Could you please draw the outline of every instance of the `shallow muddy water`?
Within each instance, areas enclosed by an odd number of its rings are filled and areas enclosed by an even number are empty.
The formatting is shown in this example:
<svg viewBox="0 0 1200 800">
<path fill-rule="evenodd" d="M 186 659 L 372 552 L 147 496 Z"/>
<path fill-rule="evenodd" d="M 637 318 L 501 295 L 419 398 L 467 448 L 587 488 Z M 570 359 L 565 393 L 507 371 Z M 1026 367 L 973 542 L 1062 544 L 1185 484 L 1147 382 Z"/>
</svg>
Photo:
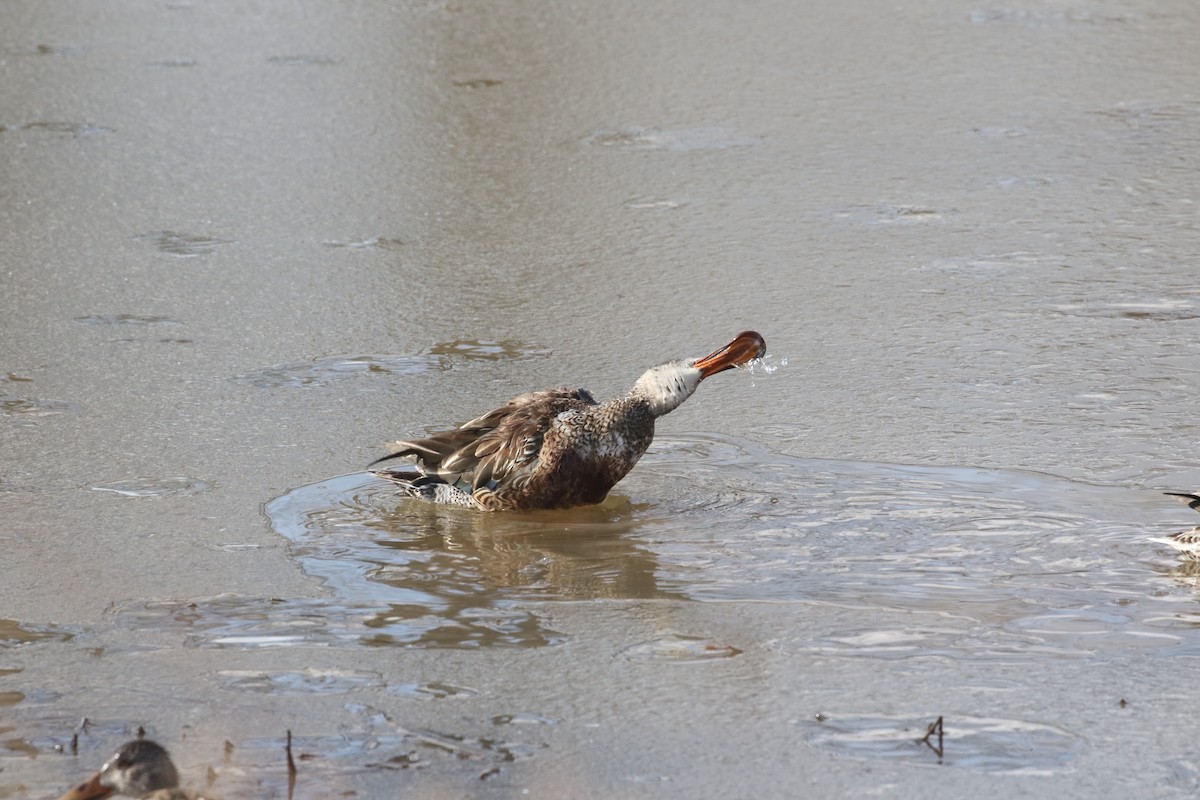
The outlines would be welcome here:
<svg viewBox="0 0 1200 800">
<path fill-rule="evenodd" d="M 171 750 L 187 784 L 231 797 L 730 797 L 1195 796 L 1200 780 L 1191 709 L 1200 653 L 1200 569 L 1154 542 L 1200 521 L 1161 491 L 1200 488 L 1195 378 L 1200 374 L 1200 294 L 1195 287 L 1200 113 L 1195 91 L 1200 13 L 1192 3 L 833 4 L 409 3 L 231 8 L 184 2 L 122 4 L 10 2 L 0 39 L 0 617 L 0 798 L 56 797 L 142 729 Z M 571 384 L 607 398 L 664 359 L 704 354 L 747 327 L 766 336 L 766 363 L 716 377 L 661 423 L 654 447 L 602 505 L 558 513 L 487 515 L 418 504 L 363 470 L 394 439 L 457 425 L 525 390 Z M 290 730 L 298 775 L 290 782 L 283 748 Z"/>
<path fill-rule="evenodd" d="M 1040 474 L 794 459 L 731 437 L 660 437 L 639 471 L 621 486 L 638 498 L 614 496 L 601 506 L 566 512 L 487 515 L 399 500 L 391 485 L 361 472 L 294 489 L 265 506 L 273 528 L 287 539 L 306 573 L 321 579 L 336 599 L 325 619 L 342 618 L 341 638 L 376 644 L 461 648 L 555 645 L 565 640 L 522 607 L 531 600 L 650 599 L 824 604 L 870 610 L 915 612 L 928 622 L 899 629 L 832 630 L 806 644 L 815 653 L 901 658 L 919 655 L 1032 664 L 1034 657 L 1101 658 L 1136 647 L 1169 655 L 1200 655 L 1190 602 L 1163 591 L 1170 570 L 1153 566 L 1154 546 L 1144 542 L 1145 521 L 1132 521 L 1136 495 L 1123 489 L 1082 485 Z M 210 641 L 229 643 L 223 631 Z"/>
</svg>

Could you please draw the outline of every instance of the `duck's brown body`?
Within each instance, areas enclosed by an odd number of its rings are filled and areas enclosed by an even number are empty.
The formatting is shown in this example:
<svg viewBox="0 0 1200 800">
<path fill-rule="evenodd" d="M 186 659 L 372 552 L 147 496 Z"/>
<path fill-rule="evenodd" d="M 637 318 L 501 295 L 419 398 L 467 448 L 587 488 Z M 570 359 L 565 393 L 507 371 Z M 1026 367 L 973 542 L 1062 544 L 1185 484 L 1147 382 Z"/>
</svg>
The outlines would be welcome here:
<svg viewBox="0 0 1200 800">
<path fill-rule="evenodd" d="M 474 506 L 483 510 L 518 510 L 563 508 L 601 502 L 611 488 L 628 473 L 652 442 L 655 420 L 646 403 L 627 398 L 601 406 L 584 390 L 564 388 L 522 394 L 504 406 L 457 429 L 418 440 L 397 443 L 402 448 L 387 458 L 411 455 L 418 457 L 419 470 L 383 470 L 375 473 L 402 486 L 416 496 L 437 501 Z"/>
<path fill-rule="evenodd" d="M 466 506 L 487 511 L 567 508 L 601 502 L 646 452 L 654 436 L 655 419 L 672 410 L 689 397 L 703 378 L 762 356 L 766 345 L 759 334 L 746 331 L 725 347 L 702 359 L 664 364 L 646 372 L 627 395 L 599 405 L 586 390 L 562 388 L 524 394 L 461 427 L 425 438 L 396 442 L 396 451 L 378 461 L 412 455 L 418 463 L 411 469 L 376 471 L 377 475 L 401 486 L 408 494 L 436 502 Z"/>
</svg>

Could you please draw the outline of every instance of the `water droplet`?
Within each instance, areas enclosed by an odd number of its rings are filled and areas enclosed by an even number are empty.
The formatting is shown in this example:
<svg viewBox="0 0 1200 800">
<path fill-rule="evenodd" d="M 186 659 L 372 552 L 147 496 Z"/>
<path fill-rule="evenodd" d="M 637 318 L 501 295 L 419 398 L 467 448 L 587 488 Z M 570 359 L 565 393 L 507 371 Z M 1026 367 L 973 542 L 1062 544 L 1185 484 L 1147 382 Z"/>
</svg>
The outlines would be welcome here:
<svg viewBox="0 0 1200 800">
<path fill-rule="evenodd" d="M 788 357 L 777 357 L 769 353 L 760 358 L 755 359 L 740 368 L 752 373 L 760 373 L 764 375 L 772 375 L 781 368 L 787 366 L 788 362 Z"/>
</svg>

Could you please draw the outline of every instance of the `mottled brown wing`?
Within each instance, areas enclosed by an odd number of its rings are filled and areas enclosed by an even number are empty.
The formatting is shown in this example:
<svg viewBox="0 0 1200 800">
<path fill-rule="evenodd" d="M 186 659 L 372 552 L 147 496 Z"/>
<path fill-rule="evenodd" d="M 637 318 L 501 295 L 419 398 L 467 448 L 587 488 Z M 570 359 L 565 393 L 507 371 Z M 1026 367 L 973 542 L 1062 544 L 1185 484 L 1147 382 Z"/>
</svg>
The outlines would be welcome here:
<svg viewBox="0 0 1200 800">
<path fill-rule="evenodd" d="M 528 393 L 515 398 L 504 407 L 479 421 L 488 423 L 478 428 L 488 427 L 478 436 L 443 459 L 437 475 L 450 483 L 469 484 L 471 490 L 511 483 L 532 472 L 537 465 L 545 435 L 560 413 L 596 405 L 591 395 L 584 390 L 564 388 Z"/>
<path fill-rule="evenodd" d="M 527 393 L 512 399 L 504 406 L 473 420 L 454 430 L 438 433 L 424 439 L 396 442 L 398 450 L 384 459 L 413 454 L 424 473 L 469 491 L 510 482 L 530 473 L 536 466 L 546 432 L 560 413 L 595 406 L 595 401 L 587 390 L 563 388 Z"/>
</svg>

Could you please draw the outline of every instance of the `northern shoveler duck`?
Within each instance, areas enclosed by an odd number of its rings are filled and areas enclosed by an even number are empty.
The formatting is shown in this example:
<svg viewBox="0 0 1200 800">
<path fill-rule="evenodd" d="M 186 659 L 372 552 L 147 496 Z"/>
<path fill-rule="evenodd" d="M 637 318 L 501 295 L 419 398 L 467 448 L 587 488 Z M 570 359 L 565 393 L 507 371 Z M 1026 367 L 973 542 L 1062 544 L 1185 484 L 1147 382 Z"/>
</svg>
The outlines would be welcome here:
<svg viewBox="0 0 1200 800">
<path fill-rule="evenodd" d="M 90 800 L 94 798 L 108 798 L 116 794 L 146 800 L 219 800 L 215 795 L 180 789 L 178 773 L 167 751 L 155 742 L 145 739 L 138 739 L 126 743 L 93 775 L 85 782 L 73 787 L 58 800 Z"/>
<path fill-rule="evenodd" d="M 646 371 L 627 394 L 599 405 L 586 390 L 565 387 L 519 395 L 501 407 L 454 429 L 425 438 L 395 442 L 395 451 L 371 463 L 412 455 L 417 461 L 410 469 L 380 470 L 373 473 L 400 486 L 409 496 L 488 511 L 565 508 L 602 502 L 611 488 L 628 473 L 652 442 L 656 419 L 680 406 L 707 377 L 762 357 L 767 347 L 757 332 L 745 331 L 727 345 L 702 358 L 668 362 Z"/>
<path fill-rule="evenodd" d="M 1166 544 L 1183 554 L 1200 561 L 1200 526 L 1197 527 L 1168 537 L 1150 537 L 1150 541 Z M 1172 496 L 1196 510 L 1200 511 L 1200 495 L 1196 494 L 1175 492 L 1164 492 L 1167 496 Z"/>
</svg>

